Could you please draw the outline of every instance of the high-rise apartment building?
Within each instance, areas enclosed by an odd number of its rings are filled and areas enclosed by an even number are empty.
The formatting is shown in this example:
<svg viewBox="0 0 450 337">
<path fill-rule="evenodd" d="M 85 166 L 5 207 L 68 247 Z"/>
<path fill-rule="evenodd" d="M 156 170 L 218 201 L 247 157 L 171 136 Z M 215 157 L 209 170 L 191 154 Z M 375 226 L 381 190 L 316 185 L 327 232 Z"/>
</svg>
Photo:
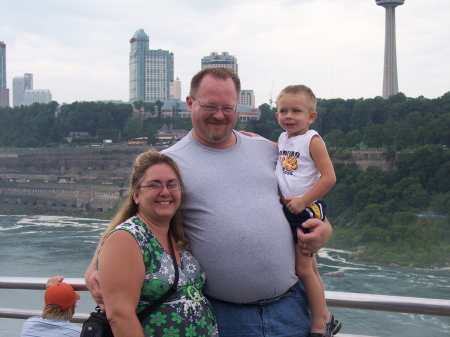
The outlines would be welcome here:
<svg viewBox="0 0 450 337">
<path fill-rule="evenodd" d="M 172 82 L 171 83 L 170 94 L 170 98 L 172 99 L 176 99 L 181 100 L 181 82 L 178 77 Z"/>
<path fill-rule="evenodd" d="M 33 74 L 27 73 L 22 76 L 17 76 L 13 78 L 13 106 L 30 105 L 34 103 L 48 103 L 52 101 L 52 96 L 50 90 L 46 89 L 33 89 Z"/>
<path fill-rule="evenodd" d="M 202 58 L 201 63 L 201 69 L 212 67 L 221 67 L 233 69 L 238 74 L 238 68 L 237 59 L 232 55 L 227 52 L 223 52 L 220 54 L 216 52 L 211 52 L 211 54 Z M 255 106 L 255 98 L 253 90 L 242 90 L 239 98 L 238 105 L 251 106 L 253 109 Z"/>
<path fill-rule="evenodd" d="M 159 101 L 166 101 L 170 99 L 170 85 L 174 78 L 174 54 L 168 51 L 159 49 L 157 50 L 149 50 L 149 38 L 143 29 L 139 29 L 130 40 L 129 76 L 130 92 L 130 101 L 133 102 L 139 100 L 151 102 Z"/>
<path fill-rule="evenodd" d="M 24 92 L 23 101 L 23 105 L 27 106 L 32 104 L 35 103 L 48 103 L 52 101 L 52 97 L 51 93 L 49 89 L 34 89 L 32 90 L 25 90 Z"/>
<path fill-rule="evenodd" d="M 2 41 L 0 41 L 0 107 L 5 107 L 9 106 L 9 89 L 7 88 L 6 69 L 6 44 Z"/>
<path fill-rule="evenodd" d="M 222 67 L 229 68 L 233 69 L 237 74 L 238 72 L 238 67 L 237 60 L 233 55 L 229 55 L 229 53 L 227 52 L 223 52 L 220 54 L 216 52 L 211 52 L 210 56 L 205 56 L 201 61 L 201 69 L 203 69 L 209 67 Z"/>
<path fill-rule="evenodd" d="M 241 90 L 241 92 L 239 102 L 240 105 L 245 105 L 250 106 L 253 108 L 255 108 L 255 98 L 253 90 Z"/>
</svg>

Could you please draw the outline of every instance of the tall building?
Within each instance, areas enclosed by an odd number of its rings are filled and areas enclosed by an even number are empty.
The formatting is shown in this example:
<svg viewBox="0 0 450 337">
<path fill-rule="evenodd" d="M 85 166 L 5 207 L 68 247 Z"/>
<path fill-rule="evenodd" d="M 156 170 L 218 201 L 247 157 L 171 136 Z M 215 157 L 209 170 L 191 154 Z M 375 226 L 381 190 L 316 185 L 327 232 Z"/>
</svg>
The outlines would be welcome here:
<svg viewBox="0 0 450 337">
<path fill-rule="evenodd" d="M 171 82 L 170 94 L 170 98 L 172 99 L 176 99 L 181 100 L 181 82 L 178 77 L 174 80 L 176 81 Z"/>
<path fill-rule="evenodd" d="M 156 100 L 165 101 L 170 99 L 170 85 L 174 78 L 174 54 L 168 51 L 159 49 L 157 50 L 149 50 L 149 38 L 143 29 L 139 29 L 130 40 L 129 78 L 130 90 L 130 101 L 133 102 L 139 100 L 150 102 L 155 102 Z"/>
<path fill-rule="evenodd" d="M 223 52 L 220 54 L 216 52 L 211 52 L 211 54 L 202 58 L 201 63 L 201 69 L 212 67 L 220 67 L 229 68 L 233 69 L 238 74 L 238 68 L 237 59 L 232 55 L 227 52 Z M 251 106 L 253 109 L 255 106 L 255 98 L 253 90 L 241 90 L 240 96 L 238 101 L 238 105 Z"/>
<path fill-rule="evenodd" d="M 48 103 L 52 101 L 52 96 L 50 90 L 46 89 L 33 89 L 33 74 L 27 73 L 22 76 L 17 76 L 13 78 L 13 106 L 30 105 L 34 103 Z"/>
<path fill-rule="evenodd" d="M 241 90 L 241 92 L 239 102 L 240 105 L 245 105 L 250 106 L 253 108 L 255 108 L 255 98 L 253 90 Z"/>
<path fill-rule="evenodd" d="M 9 106 L 9 89 L 7 88 L 6 69 L 6 44 L 2 41 L 0 41 L 0 107 L 5 107 Z"/>
<path fill-rule="evenodd" d="M 31 90 L 24 90 L 23 101 L 23 105 L 27 106 L 32 104 L 35 103 L 48 103 L 52 101 L 52 97 L 51 93 L 49 89 L 35 89 Z"/>
<path fill-rule="evenodd" d="M 230 53 L 226 52 L 222 52 L 220 55 L 216 52 L 211 52 L 210 56 L 205 56 L 201 61 L 201 69 L 207 68 L 210 67 L 222 67 L 229 68 L 233 69 L 237 74 L 238 72 L 238 68 L 237 59 L 233 56 L 228 54 Z"/>
<path fill-rule="evenodd" d="M 385 8 L 386 9 L 385 32 L 385 43 L 384 64 L 382 97 L 386 99 L 390 96 L 398 93 L 398 81 L 397 68 L 396 45 L 395 18 L 395 7 L 404 4 L 404 0 L 376 0 L 376 4 Z"/>
</svg>

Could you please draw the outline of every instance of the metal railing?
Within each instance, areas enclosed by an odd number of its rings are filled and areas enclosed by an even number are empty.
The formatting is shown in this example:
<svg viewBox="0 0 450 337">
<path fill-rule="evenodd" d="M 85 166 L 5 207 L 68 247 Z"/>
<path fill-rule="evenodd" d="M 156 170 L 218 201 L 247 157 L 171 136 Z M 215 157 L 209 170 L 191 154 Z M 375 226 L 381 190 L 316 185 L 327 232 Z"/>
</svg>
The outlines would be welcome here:
<svg viewBox="0 0 450 337">
<path fill-rule="evenodd" d="M 397 312 L 450 317 L 450 300 L 409 297 L 380 295 L 357 293 L 325 291 L 325 295 L 328 306 L 345 308 Z M 48 278 L 28 277 L 4 277 L 0 276 L 0 289 L 17 289 L 40 290 L 45 290 L 46 284 Z M 37 310 L 5 308 L 0 308 L 0 317 L 7 318 L 25 319 L 32 316 L 39 316 L 42 312 Z M 88 291 L 83 278 L 65 278 L 64 281 L 72 286 L 77 291 Z M 82 323 L 89 317 L 89 313 L 78 313 L 70 320 L 73 322 Z"/>
</svg>

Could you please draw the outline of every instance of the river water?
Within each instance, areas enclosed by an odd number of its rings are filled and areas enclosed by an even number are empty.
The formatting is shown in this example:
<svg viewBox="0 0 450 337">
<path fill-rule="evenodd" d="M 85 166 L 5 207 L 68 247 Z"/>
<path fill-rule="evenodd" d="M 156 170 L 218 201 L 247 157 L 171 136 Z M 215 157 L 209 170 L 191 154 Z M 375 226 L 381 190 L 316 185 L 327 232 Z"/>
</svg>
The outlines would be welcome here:
<svg viewBox="0 0 450 337">
<path fill-rule="evenodd" d="M 0 276 L 17 276 L 50 277 L 56 275 L 63 275 L 68 278 L 82 278 L 92 256 L 99 238 L 108 221 L 67 217 L 41 216 L 0 216 Z M 450 300 L 450 270 L 423 270 L 407 268 L 395 268 L 386 266 L 350 261 L 347 252 L 343 251 L 323 249 L 318 255 L 319 268 L 322 275 L 326 290 L 360 293 L 444 299 Z M 443 317 L 336 308 L 329 308 L 335 317 L 344 323 L 341 332 L 349 334 L 358 334 L 370 336 L 398 336 L 419 337 L 450 336 L 450 318 Z M 29 290 L 10 290 L 0 289 L 0 307 L 43 310 L 43 291 Z M 0 318 L 0 337 L 19 336 L 23 320 Z M 81 299 L 78 303 L 77 311 L 86 313 L 91 312 L 95 305 L 88 292 L 81 292 Z M 339 270 L 345 270 L 345 277 L 326 276 L 323 274 Z"/>
</svg>

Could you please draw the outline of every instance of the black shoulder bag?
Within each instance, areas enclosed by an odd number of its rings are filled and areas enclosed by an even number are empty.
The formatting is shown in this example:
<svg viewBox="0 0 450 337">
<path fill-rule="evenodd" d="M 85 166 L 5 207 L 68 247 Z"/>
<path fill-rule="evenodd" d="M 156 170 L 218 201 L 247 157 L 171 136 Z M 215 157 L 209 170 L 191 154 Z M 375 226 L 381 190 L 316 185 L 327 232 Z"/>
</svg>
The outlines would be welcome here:
<svg viewBox="0 0 450 337">
<path fill-rule="evenodd" d="M 91 313 L 89 318 L 84 322 L 81 330 L 80 337 L 114 337 L 111 327 L 105 313 L 98 306 L 94 309 L 97 311 Z M 174 282 L 170 288 L 161 298 L 154 302 L 143 310 L 137 314 L 140 322 L 147 317 L 153 310 L 161 305 L 168 298 L 175 293 L 178 283 L 179 275 L 177 262 L 175 256 L 175 251 L 173 247 L 172 240 L 169 233 L 169 240 L 171 251 L 171 256 L 173 260 L 175 272 L 175 278 Z"/>
</svg>

